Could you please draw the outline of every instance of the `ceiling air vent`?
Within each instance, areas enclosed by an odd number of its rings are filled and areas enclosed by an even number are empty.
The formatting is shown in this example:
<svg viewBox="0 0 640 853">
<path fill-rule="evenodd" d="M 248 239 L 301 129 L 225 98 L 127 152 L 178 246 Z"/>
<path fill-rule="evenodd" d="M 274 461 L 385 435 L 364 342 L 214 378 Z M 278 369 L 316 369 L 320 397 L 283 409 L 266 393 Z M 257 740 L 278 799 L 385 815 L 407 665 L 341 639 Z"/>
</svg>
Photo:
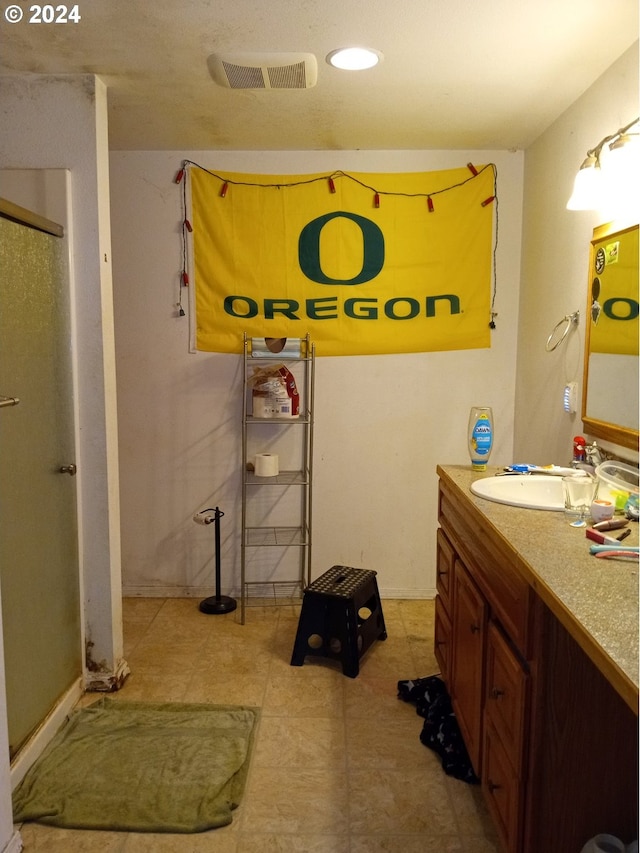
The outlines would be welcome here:
<svg viewBox="0 0 640 853">
<path fill-rule="evenodd" d="M 214 81 L 221 86 L 234 89 L 304 89 L 313 87 L 317 81 L 317 62 L 314 54 L 302 53 L 245 53 L 212 54 L 208 59 L 209 71 Z"/>
</svg>

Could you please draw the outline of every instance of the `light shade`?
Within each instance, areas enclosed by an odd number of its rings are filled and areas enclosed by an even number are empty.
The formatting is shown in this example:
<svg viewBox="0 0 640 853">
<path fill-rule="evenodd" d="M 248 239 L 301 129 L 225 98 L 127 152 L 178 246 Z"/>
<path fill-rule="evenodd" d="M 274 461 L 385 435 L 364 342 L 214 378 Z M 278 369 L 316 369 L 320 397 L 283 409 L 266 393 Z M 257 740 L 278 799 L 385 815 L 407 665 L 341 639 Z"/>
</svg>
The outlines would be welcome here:
<svg viewBox="0 0 640 853">
<path fill-rule="evenodd" d="M 613 134 L 606 136 L 594 147 L 587 151 L 587 157 L 583 162 L 575 179 L 572 195 L 567 204 L 567 210 L 596 210 L 610 217 L 618 218 L 633 210 L 640 212 L 640 197 L 636 191 L 640 178 L 640 119 L 637 118 Z"/>
<path fill-rule="evenodd" d="M 605 186 L 604 200 L 606 212 L 617 218 L 636 215 L 640 207 L 638 188 L 640 184 L 640 139 L 638 135 L 624 134 L 609 145 L 608 149 L 603 150 L 602 165 L 602 170 Z"/>
<path fill-rule="evenodd" d="M 575 178 L 572 194 L 566 206 L 570 210 L 597 210 L 600 204 L 602 195 L 602 173 L 598 162 L 595 156 L 589 155 L 580 168 Z"/>
<path fill-rule="evenodd" d="M 637 180 L 640 164 L 640 136 L 636 134 L 624 134 L 610 144 L 604 164 L 606 171 L 607 177 L 611 176 L 612 181 L 626 182 L 626 186 L 630 191 L 637 192 Z"/>
<path fill-rule="evenodd" d="M 382 60 L 382 53 L 371 48 L 355 47 L 336 49 L 327 55 L 326 60 L 332 66 L 345 70 L 364 70 L 375 66 Z"/>
</svg>

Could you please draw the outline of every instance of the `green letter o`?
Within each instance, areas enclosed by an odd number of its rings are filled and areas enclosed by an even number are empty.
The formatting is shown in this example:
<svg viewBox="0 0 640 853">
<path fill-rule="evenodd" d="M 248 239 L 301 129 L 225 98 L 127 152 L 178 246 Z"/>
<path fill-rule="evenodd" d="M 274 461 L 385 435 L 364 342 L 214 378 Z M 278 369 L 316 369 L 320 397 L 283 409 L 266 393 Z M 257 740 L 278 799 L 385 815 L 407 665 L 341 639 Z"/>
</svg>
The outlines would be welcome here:
<svg viewBox="0 0 640 853">
<path fill-rule="evenodd" d="M 383 267 L 385 250 L 383 233 L 375 223 L 364 217 L 343 211 L 339 211 L 326 214 L 313 220 L 304 227 L 300 234 L 298 247 L 299 265 L 305 276 L 315 283 L 337 285 L 357 285 L 371 280 L 379 274 Z M 322 229 L 326 223 L 338 217 L 343 217 L 356 223 L 361 229 L 363 240 L 363 265 L 359 274 L 351 279 L 335 279 L 325 275 L 321 267 L 320 250 L 320 237 Z"/>
</svg>

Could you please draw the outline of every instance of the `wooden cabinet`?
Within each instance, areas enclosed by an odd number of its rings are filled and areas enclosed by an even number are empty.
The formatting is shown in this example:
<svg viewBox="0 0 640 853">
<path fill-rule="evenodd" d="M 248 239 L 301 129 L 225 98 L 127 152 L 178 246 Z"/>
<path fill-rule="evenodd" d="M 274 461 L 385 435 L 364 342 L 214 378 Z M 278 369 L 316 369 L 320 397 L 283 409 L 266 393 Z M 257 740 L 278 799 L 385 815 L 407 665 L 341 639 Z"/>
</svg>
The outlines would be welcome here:
<svg viewBox="0 0 640 853">
<path fill-rule="evenodd" d="M 488 608 L 485 600 L 478 590 L 461 561 L 456 560 L 454 580 L 452 638 L 453 652 L 449 689 L 455 714 L 472 764 L 477 776 L 481 774 L 482 732 L 482 714 L 484 691 L 484 663 Z"/>
<path fill-rule="evenodd" d="M 483 762 L 482 785 L 488 807 L 505 850 L 514 851 L 519 849 L 518 842 L 521 809 L 520 804 L 521 789 L 511 759 L 497 730 L 490 718 L 485 719 L 483 749 Z"/>
<path fill-rule="evenodd" d="M 447 613 L 451 613 L 451 592 L 453 585 L 453 580 L 455 552 L 447 537 L 440 527 L 437 531 L 437 589 L 440 600 Z"/>
<path fill-rule="evenodd" d="M 507 751 L 513 758 L 513 762 L 516 767 L 520 766 L 523 747 L 528 705 L 527 688 L 529 679 L 525 664 L 521 662 L 496 623 L 490 623 L 487 635 L 485 716 L 489 718 L 499 732 Z"/>
<path fill-rule="evenodd" d="M 440 482 L 437 546 L 437 585 L 435 651 L 467 749 L 505 853 L 577 853 L 588 839 L 601 832 L 609 832 L 628 842 L 637 836 L 638 787 L 637 770 L 638 740 L 637 717 L 535 591 L 536 582 L 520 573 L 521 559 L 499 532 L 492 530 L 471 500 L 445 479 Z"/>
<path fill-rule="evenodd" d="M 484 716 L 484 740 L 482 782 L 488 806 L 506 850 L 515 851 L 520 849 L 519 835 L 522 819 L 525 761 L 524 753 L 525 723 L 528 718 L 528 676 L 526 665 L 519 658 L 496 623 L 491 622 L 488 627 L 487 638 Z"/>
<path fill-rule="evenodd" d="M 438 528 L 437 535 L 437 577 L 436 581 L 438 594 L 436 599 L 435 616 L 435 655 L 444 681 L 448 684 L 450 679 L 452 637 L 451 636 L 451 592 L 453 580 L 455 553 L 451 544 L 442 530 Z"/>
<path fill-rule="evenodd" d="M 522 662 L 496 621 L 492 607 L 474 579 L 474 571 L 460 558 L 447 534 L 440 527 L 437 537 L 437 582 L 435 652 L 451 697 L 454 710 L 474 770 L 481 779 L 488 806 L 505 849 L 511 853 L 519 850 L 519 836 L 521 825 L 524 764 L 523 757 L 524 725 L 527 718 L 527 666 Z"/>
<path fill-rule="evenodd" d="M 451 632 L 451 621 L 449 613 L 442 604 L 442 598 L 438 595 L 436 599 L 435 608 L 435 629 L 434 634 L 435 644 L 434 653 L 439 666 L 442 677 L 446 684 L 450 684 L 452 639 Z"/>
</svg>

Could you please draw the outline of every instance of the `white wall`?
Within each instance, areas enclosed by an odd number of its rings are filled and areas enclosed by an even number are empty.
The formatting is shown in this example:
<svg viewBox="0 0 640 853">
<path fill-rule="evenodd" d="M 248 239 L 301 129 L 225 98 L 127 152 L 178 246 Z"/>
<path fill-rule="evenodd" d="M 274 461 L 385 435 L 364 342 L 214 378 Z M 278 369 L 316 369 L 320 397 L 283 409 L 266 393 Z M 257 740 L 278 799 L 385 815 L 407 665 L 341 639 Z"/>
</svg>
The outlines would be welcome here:
<svg viewBox="0 0 640 853">
<path fill-rule="evenodd" d="M 587 300 L 589 245 L 594 227 L 610 220 L 615 211 L 602 212 L 570 211 L 566 209 L 576 173 L 589 148 L 638 117 L 638 46 L 637 42 L 553 124 L 526 152 L 520 321 L 518 331 L 518 358 L 516 407 L 515 453 L 519 459 L 536 463 L 567 462 L 571 459 L 573 434 L 583 434 L 579 403 L 577 415 L 570 416 L 562 411 L 562 392 L 566 381 L 578 381 L 581 400 L 585 319 Z M 562 317 L 578 310 L 581 314 L 579 328 L 553 353 L 545 353 L 545 344 L 551 330 Z M 637 461 L 637 453 L 611 446 L 619 455 Z M 627 376 L 613 376 L 611 382 L 619 382 L 619 393 L 624 395 Z M 638 187 L 630 187 L 628 192 L 638 198 Z"/>
<path fill-rule="evenodd" d="M 375 569 L 383 596 L 432 596 L 435 587 L 436 463 L 468 463 L 466 428 L 471 405 L 493 405 L 497 436 L 492 462 L 512 462 L 512 443 L 521 222 L 523 154 L 500 151 L 419 152 L 189 152 L 173 152 L 111 152 L 111 191 L 121 484 L 123 582 L 125 594 L 211 595 L 214 569 L 212 530 L 192 524 L 193 512 L 218 504 L 222 510 L 222 585 L 224 594 L 239 594 L 240 552 L 241 361 L 239 356 L 188 352 L 188 320 L 175 317 L 181 257 L 181 189 L 172 180 L 185 157 L 206 167 L 230 171 L 297 174 L 338 170 L 381 172 L 431 171 L 493 161 L 498 167 L 499 219 L 497 322 L 491 349 L 404 355 L 321 358 L 317 359 L 314 512 L 314 577 L 335 563 Z"/>
</svg>

